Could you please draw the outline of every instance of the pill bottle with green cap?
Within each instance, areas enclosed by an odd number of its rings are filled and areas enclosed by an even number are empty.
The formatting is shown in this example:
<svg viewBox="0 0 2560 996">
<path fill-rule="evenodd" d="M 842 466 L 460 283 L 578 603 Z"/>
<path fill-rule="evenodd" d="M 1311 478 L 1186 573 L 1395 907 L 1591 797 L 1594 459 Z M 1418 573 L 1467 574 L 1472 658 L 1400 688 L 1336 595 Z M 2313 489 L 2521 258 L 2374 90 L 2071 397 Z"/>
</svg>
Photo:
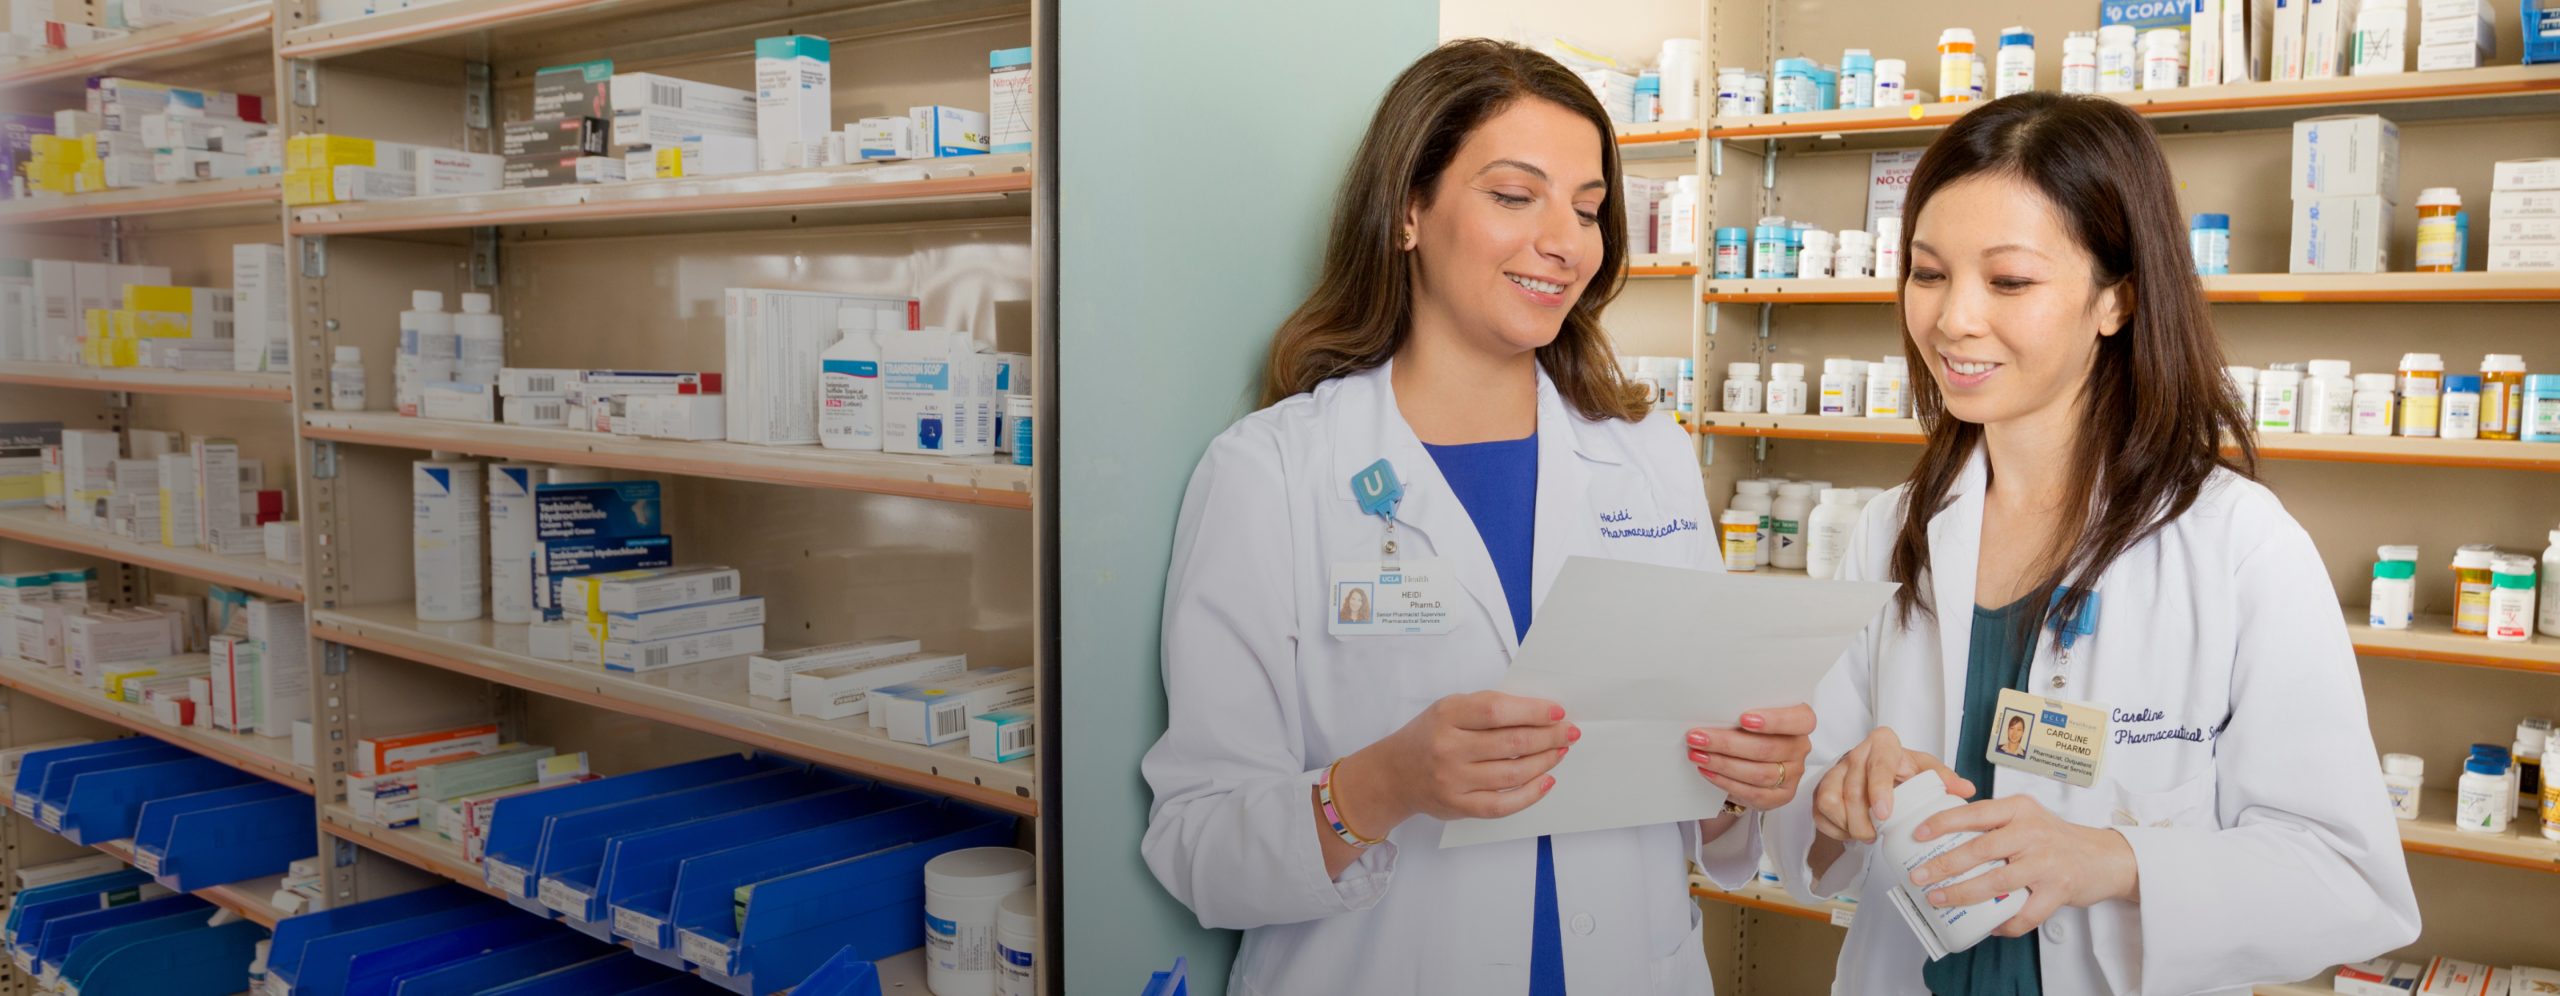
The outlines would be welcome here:
<svg viewBox="0 0 2560 996">
<path fill-rule="evenodd" d="M 2493 559 L 2491 588 L 2488 604 L 2488 638 L 2494 641 L 2509 642 L 2525 642 L 2531 639 L 2534 629 L 2536 564 L 2529 556 L 2507 554 Z"/>
<path fill-rule="evenodd" d="M 2368 623 L 2375 629 L 2406 630 L 2412 627 L 2414 612 L 2416 563 L 2419 549 L 2413 545 L 2387 545 L 2379 548 L 2373 574 Z"/>
</svg>

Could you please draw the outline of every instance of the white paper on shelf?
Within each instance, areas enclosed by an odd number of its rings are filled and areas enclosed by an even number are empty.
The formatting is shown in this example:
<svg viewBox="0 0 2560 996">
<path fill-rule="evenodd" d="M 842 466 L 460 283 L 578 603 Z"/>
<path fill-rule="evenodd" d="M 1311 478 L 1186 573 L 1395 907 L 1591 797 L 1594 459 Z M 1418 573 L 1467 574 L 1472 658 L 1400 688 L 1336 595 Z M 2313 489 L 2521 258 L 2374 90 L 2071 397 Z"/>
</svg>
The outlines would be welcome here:
<svg viewBox="0 0 2560 996">
<path fill-rule="evenodd" d="M 1546 798 L 1509 818 L 1451 821 L 1442 832 L 1441 847 L 1451 847 L 1552 834 L 1669 823 L 1713 817 L 1726 797 L 1687 760 L 1685 737 L 1689 728 L 1733 728 L 1745 710 L 1808 702 L 1817 683 L 1899 586 L 1880 582 L 1770 580 L 1630 562 L 1576 556 L 1566 562 L 1538 611 L 1537 625 L 1497 689 L 1558 702 L 1584 735 L 1552 773 L 1557 782 Z"/>
</svg>

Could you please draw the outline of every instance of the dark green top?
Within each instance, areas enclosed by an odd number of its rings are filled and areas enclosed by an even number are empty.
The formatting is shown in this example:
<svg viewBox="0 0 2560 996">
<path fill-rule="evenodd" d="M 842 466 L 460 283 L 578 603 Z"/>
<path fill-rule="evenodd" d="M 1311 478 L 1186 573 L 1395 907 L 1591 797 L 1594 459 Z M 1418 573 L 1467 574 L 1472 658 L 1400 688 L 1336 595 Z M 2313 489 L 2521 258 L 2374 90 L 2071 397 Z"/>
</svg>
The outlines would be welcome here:
<svg viewBox="0 0 2560 996">
<path fill-rule="evenodd" d="M 1976 786 L 1975 801 L 1991 798 L 1994 767 L 1986 757 L 1998 709 L 1998 692 L 2004 688 L 2024 690 L 2034 647 L 2031 610 L 2033 595 L 1998 610 L 1974 608 L 1960 730 L 1954 757 L 1949 760 L 1956 773 Z M 2041 996 L 2039 934 L 2032 932 L 2022 937 L 1988 937 L 1976 946 L 1924 966 L 1924 982 L 1936 996 Z"/>
</svg>

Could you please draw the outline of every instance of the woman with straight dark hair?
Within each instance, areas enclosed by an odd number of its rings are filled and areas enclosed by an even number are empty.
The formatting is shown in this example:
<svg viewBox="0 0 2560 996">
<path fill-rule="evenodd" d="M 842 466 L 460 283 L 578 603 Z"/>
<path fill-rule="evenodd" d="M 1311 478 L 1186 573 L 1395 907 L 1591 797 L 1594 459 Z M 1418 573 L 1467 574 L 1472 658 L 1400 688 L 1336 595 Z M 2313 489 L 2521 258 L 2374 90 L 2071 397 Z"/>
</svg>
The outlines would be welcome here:
<svg viewBox="0 0 2560 996">
<path fill-rule="evenodd" d="M 1742 713 L 1741 729 L 1690 730 L 1682 742 L 1623 744 L 1596 730 L 1585 750 L 1679 751 L 1736 804 L 1712 819 L 1441 849 L 1446 820 L 1508 816 L 1542 800 L 1579 728 L 1553 703 L 1494 692 L 1564 560 L 1578 555 L 1720 570 L 1698 465 L 1686 434 L 1622 376 L 1597 317 L 1624 278 L 1624 218 L 1611 123 L 1587 86 L 1554 60 L 1515 45 L 1457 41 L 1426 55 L 1391 85 L 1345 178 L 1317 286 L 1272 340 L 1262 408 L 1212 442 L 1189 485 L 1177 529 L 1163 621 L 1168 727 L 1142 766 L 1156 797 L 1142 851 L 1156 877 L 1206 925 L 1246 931 L 1230 984 L 1237 994 L 1698 994 L 1711 988 L 1687 872 L 1692 860 L 1729 885 L 1750 879 L 1760 851 L 1752 810 L 1785 804 L 1799 785 L 1813 715 L 1803 704 Z"/>
<path fill-rule="evenodd" d="M 1867 507 L 1839 576 L 1900 583 L 1894 602 L 1818 687 L 1810 792 L 1766 818 L 1770 852 L 1790 890 L 1806 900 L 1856 890 L 1862 909 L 1839 959 L 1837 994 L 2236 993 L 2382 954 L 2416 938 L 2419 921 L 2396 828 L 2381 786 L 2354 657 L 2327 574 L 2308 535 L 2253 476 L 2254 452 L 2189 255 L 2170 169 L 2148 125 L 2118 102 L 2035 92 L 1994 101 L 1958 119 L 1925 153 L 1908 190 L 1899 308 L 1927 444 L 1908 482 Z M 1969 802 L 1920 822 L 1915 841 L 1979 834 L 1912 869 L 1873 859 L 1899 785 L 1925 772 Z M 1979 943 L 1932 961 L 1914 928 L 1885 912 L 1903 887 L 1917 917 L 1965 926 L 2000 914 L 1962 909 L 2008 895 L 2015 912 Z M 1992 731 L 2012 713 L 2028 719 L 2021 751 Z"/>
</svg>

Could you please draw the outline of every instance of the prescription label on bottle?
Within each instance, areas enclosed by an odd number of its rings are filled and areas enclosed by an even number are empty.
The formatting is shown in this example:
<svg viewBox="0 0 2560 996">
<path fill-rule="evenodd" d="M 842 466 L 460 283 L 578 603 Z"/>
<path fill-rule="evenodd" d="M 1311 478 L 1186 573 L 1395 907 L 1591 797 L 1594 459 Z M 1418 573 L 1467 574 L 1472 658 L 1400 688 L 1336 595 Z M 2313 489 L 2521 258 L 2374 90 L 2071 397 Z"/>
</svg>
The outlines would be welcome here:
<svg viewBox="0 0 2560 996">
<path fill-rule="evenodd" d="M 2002 689 L 1985 755 L 1991 763 L 2085 788 L 2094 785 L 2102 770 L 2109 718 L 2103 710 L 2080 703 L 2034 695 L 2012 689 Z"/>
<path fill-rule="evenodd" d="M 1455 610 L 1462 595 L 1446 563 L 1436 560 L 1405 560 L 1387 565 L 1373 559 L 1333 563 L 1326 595 L 1328 632 L 1337 637 L 1366 637 L 1446 634 L 1455 628 Z"/>
</svg>

